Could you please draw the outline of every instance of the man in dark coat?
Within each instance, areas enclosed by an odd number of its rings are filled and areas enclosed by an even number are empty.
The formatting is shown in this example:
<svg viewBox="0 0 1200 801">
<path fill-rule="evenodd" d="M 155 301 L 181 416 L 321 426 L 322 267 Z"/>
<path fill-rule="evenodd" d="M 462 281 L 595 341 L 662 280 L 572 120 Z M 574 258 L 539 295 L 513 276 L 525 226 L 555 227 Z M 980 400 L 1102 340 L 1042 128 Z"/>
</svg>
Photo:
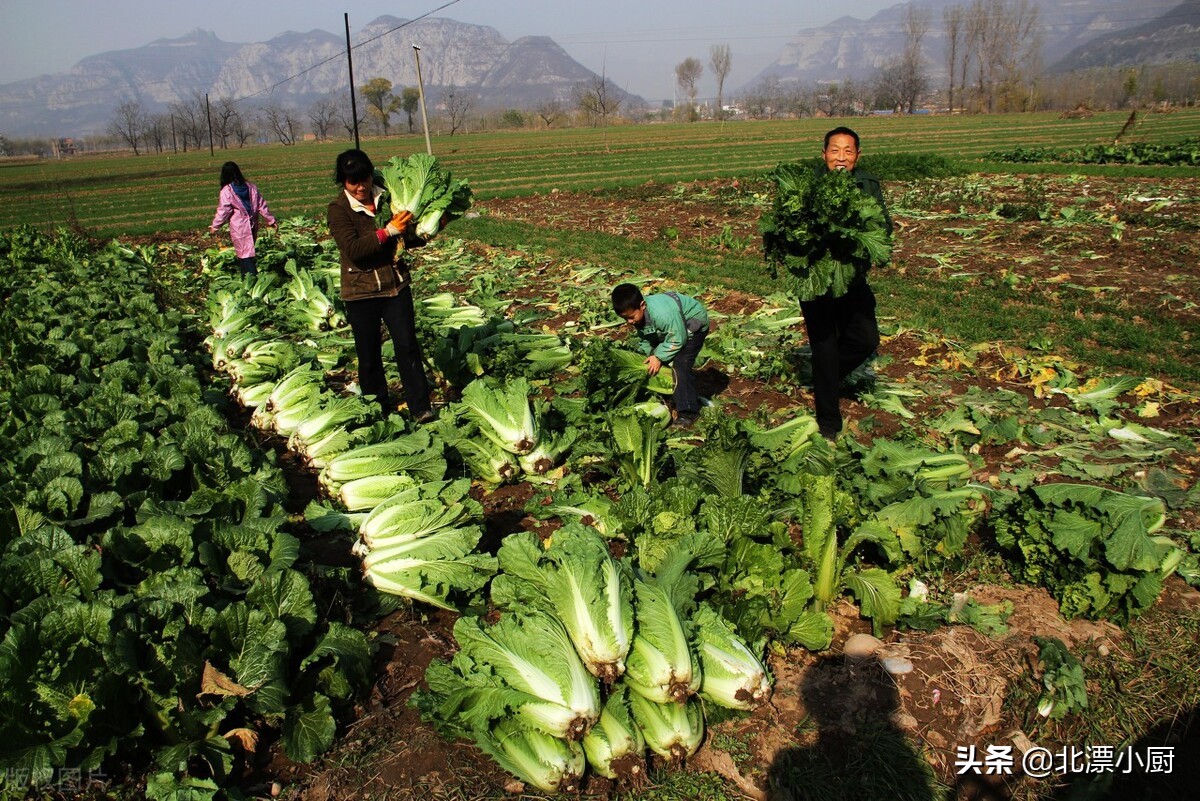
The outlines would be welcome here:
<svg viewBox="0 0 1200 801">
<path fill-rule="evenodd" d="M 800 303 L 811 348 L 815 415 L 822 435 L 831 440 L 835 440 L 843 426 L 840 404 L 841 385 L 845 378 L 873 354 L 880 342 L 875 310 L 876 300 L 866 278 L 870 262 L 858 265 L 857 274 L 845 294 L 835 297 L 829 294 Z M 824 138 L 822 171 L 845 170 L 850 172 L 860 190 L 877 200 L 884 212 L 889 236 L 893 228 L 878 179 L 856 167 L 860 152 L 860 141 L 857 132 L 845 127 L 837 127 L 828 132 Z"/>
</svg>

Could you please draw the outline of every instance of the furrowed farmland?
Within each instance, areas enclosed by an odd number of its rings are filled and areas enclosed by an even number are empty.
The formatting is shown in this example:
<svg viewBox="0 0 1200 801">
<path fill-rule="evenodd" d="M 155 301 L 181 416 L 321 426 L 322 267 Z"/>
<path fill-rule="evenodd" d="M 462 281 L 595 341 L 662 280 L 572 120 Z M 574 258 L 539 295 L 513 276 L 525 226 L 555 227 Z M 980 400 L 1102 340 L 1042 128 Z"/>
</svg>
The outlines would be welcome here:
<svg viewBox="0 0 1200 801">
<path fill-rule="evenodd" d="M 562 796 L 633 799 L 1004 799 L 1198 797 L 1200 680 L 1200 111 L 1071 119 L 1040 115 L 638 126 L 435 138 L 439 166 L 472 187 L 472 207 L 411 256 L 418 334 L 434 389 L 436 419 L 419 426 L 403 405 L 384 414 L 359 393 L 355 348 L 339 293 L 339 253 L 324 222 L 338 143 L 0 165 L 0 437 L 1 790 L 9 798 L 487 799 Z M 841 437 L 826 440 L 813 417 L 812 371 L 800 304 L 764 261 L 763 225 L 774 209 L 776 164 L 817 163 L 823 131 L 845 121 L 863 136 L 862 166 L 880 178 L 895 227 L 889 263 L 870 272 L 883 340 L 875 357 L 846 380 Z M 609 294 L 624 282 L 701 299 L 713 324 L 696 365 L 703 410 L 694 427 L 672 426 L 670 371 L 651 378 Z M 232 157 L 262 190 L 281 224 L 258 238 L 258 276 L 241 277 L 227 234 L 209 235 L 220 163 Z M 421 150 L 423 139 L 395 138 L 364 143 L 377 164 Z M 384 341 L 393 398 L 402 397 L 389 341 Z"/>
</svg>

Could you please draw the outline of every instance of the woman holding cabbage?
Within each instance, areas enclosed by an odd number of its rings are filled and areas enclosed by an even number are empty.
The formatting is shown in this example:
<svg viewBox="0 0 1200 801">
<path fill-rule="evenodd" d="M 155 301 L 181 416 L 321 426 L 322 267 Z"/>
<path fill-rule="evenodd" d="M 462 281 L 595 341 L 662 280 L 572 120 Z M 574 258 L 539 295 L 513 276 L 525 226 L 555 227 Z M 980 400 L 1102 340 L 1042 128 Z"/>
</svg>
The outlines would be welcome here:
<svg viewBox="0 0 1200 801">
<path fill-rule="evenodd" d="M 409 265 L 404 256 L 405 250 L 425 244 L 425 240 L 415 234 L 413 214 L 405 210 L 393 215 L 372 161 L 362 150 L 350 149 L 337 156 L 334 179 L 341 190 L 327 208 L 328 227 L 340 251 L 340 293 L 354 337 L 362 395 L 375 397 L 386 414 L 391 410 L 379 326 L 385 324 L 391 337 L 407 407 L 414 420 L 422 424 L 434 419 L 430 401 L 430 385 L 424 369 L 423 355 L 417 338 Z"/>
</svg>

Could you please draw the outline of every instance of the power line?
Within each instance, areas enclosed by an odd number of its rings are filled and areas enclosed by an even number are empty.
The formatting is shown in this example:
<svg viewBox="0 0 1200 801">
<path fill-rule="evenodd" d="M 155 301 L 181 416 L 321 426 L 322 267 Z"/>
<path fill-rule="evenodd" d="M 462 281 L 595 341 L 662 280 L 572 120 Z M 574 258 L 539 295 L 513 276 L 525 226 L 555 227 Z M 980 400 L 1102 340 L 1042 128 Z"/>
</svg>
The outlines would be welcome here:
<svg viewBox="0 0 1200 801">
<path fill-rule="evenodd" d="M 460 2 L 460 0 L 449 0 L 440 6 L 413 19 L 405 21 L 377 35 L 352 45 L 350 50 L 354 51 L 366 45 L 379 40 L 397 31 L 416 23 Z M 270 94 L 276 88 L 308 73 L 326 64 L 345 56 L 347 52 L 343 50 L 336 55 L 331 56 L 296 73 L 278 81 L 267 88 L 242 98 L 231 101 L 237 103 L 257 97 L 264 94 Z"/>
<path fill-rule="evenodd" d="M 240 103 L 265 94 L 271 94 L 275 89 L 312 71 L 331 62 L 342 58 L 347 54 L 344 49 L 338 53 L 320 61 L 294 74 L 280 80 L 268 87 L 252 94 L 232 100 L 233 103 Z M 461 0 L 450 0 L 442 5 L 411 20 L 406 21 L 377 35 L 351 46 L 349 50 L 353 51 L 382 38 L 396 31 L 407 27 L 459 2 Z"/>
</svg>

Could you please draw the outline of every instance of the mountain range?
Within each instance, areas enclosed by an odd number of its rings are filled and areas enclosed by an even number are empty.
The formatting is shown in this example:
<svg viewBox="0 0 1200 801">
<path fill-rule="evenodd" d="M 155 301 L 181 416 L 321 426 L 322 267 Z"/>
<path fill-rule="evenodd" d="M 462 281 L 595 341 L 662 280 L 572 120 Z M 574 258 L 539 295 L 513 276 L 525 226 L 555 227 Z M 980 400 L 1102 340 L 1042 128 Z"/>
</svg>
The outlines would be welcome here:
<svg viewBox="0 0 1200 801">
<path fill-rule="evenodd" d="M 322 97 L 346 98 L 349 80 L 344 38 L 325 31 L 288 32 L 261 43 L 238 44 L 221 41 L 211 31 L 197 30 L 179 38 L 157 40 L 139 48 L 104 53 L 84 58 L 67 72 L 0 85 L 0 133 L 10 137 L 97 134 L 105 130 L 118 104 L 133 99 L 149 114 L 164 111 L 173 103 L 207 93 L 212 101 L 225 96 L 241 101 L 249 109 L 271 104 L 302 108 Z M 357 86 L 374 77 L 388 77 L 398 94 L 400 86 L 417 86 L 416 63 L 411 42 L 421 42 L 421 76 L 431 110 L 445 88 L 454 87 L 474 93 L 482 107 L 531 109 L 547 100 L 572 105 L 575 88 L 599 78 L 547 37 L 523 37 L 509 43 L 494 28 L 432 17 L 407 25 L 405 20 L 383 15 L 361 29 L 351 56 Z M 610 87 L 626 105 L 643 103 L 642 99 Z"/>
<path fill-rule="evenodd" d="M 1042 41 L 1041 62 L 1051 73 L 1095 67 L 1161 63 L 1171 60 L 1200 61 L 1200 2 L 1196 0 L 1140 0 L 1135 6 L 1128 0 L 1063 0 L 1041 3 L 1038 8 Z M 880 68 L 903 53 L 906 42 L 903 26 L 908 4 L 898 4 L 880 12 L 865 22 L 845 16 L 823 27 L 800 32 L 786 45 L 779 59 L 764 69 L 754 81 L 770 76 L 782 81 L 815 82 L 868 79 Z M 917 0 L 914 5 L 930 10 L 929 27 L 921 43 L 928 75 L 936 86 L 946 81 L 946 37 L 942 16 L 945 8 L 970 5 L 962 0 Z"/>
<path fill-rule="evenodd" d="M 77 136 L 103 133 L 121 101 L 136 100 L 148 113 L 166 110 L 172 103 L 200 96 L 236 98 L 252 110 L 269 103 L 303 108 L 320 97 L 344 98 L 348 84 L 344 37 L 320 30 L 284 33 L 262 43 L 224 43 L 209 31 L 197 30 L 178 38 L 158 40 L 138 48 L 85 57 L 68 71 L 0 85 L 0 134 L 10 137 Z M 432 17 L 411 23 L 384 15 L 360 30 L 353 52 L 353 67 L 357 85 L 373 77 L 387 77 L 396 87 L 417 85 L 416 65 L 411 43 L 420 41 L 422 78 L 431 109 L 449 86 L 471 93 L 478 108 L 533 108 L 549 100 L 571 107 L 577 88 L 600 78 L 548 37 L 523 37 L 509 43 L 494 28 Z M 1042 63 L 1052 72 L 1093 67 L 1159 63 L 1170 60 L 1200 62 L 1200 0 L 1141 0 L 1135 8 L 1126 0 L 1063 0 L 1041 5 Z M 845 16 L 827 25 L 796 32 L 777 59 L 746 86 L 769 76 L 783 81 L 818 82 L 868 78 L 904 49 L 903 21 L 907 5 L 894 5 L 865 21 Z M 929 76 L 935 86 L 946 78 L 942 10 L 967 0 L 912 0 L 930 11 L 930 23 L 922 44 Z M 611 86 L 625 109 L 645 105 L 641 98 Z"/>
</svg>

